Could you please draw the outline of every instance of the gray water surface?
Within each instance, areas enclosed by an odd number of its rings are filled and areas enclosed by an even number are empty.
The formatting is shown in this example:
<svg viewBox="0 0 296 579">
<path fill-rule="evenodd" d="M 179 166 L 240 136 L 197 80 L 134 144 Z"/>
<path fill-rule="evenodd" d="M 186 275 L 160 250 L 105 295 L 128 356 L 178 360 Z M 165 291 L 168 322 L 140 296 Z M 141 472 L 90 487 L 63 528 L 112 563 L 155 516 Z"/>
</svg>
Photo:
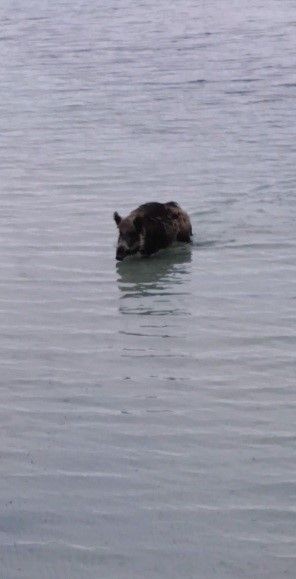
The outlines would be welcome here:
<svg viewBox="0 0 296 579">
<path fill-rule="evenodd" d="M 1 184 L 0 240 L 1 386 L 0 579 L 294 579 L 296 575 L 295 356 L 296 337 L 295 186 L 296 12 L 294 0 L 144 0 L 140 2 L 108 0 L 13 1 L 1 3 L 0 132 Z M 191 215 L 195 237 L 191 246 L 177 246 L 144 261 L 137 258 L 115 264 L 116 229 L 111 215 L 115 209 L 124 215 L 144 201 L 178 201 Z"/>
</svg>

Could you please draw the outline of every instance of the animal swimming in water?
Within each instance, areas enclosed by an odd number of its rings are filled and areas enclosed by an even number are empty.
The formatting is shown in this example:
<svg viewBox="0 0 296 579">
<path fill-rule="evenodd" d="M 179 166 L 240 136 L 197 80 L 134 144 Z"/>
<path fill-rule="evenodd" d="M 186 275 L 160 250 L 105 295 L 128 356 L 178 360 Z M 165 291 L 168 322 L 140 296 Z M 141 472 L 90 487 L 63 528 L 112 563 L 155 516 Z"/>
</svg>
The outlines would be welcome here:
<svg viewBox="0 0 296 579">
<path fill-rule="evenodd" d="M 192 228 L 189 216 L 176 202 L 158 203 L 160 202 L 151 202 L 139 206 L 139 207 L 131 212 L 127 217 L 123 218 L 115 211 L 114 218 L 119 231 L 116 253 L 116 259 L 121 261 L 128 256 L 138 253 L 147 257 L 160 250 L 169 246 L 175 241 L 190 243 L 192 234 Z"/>
</svg>

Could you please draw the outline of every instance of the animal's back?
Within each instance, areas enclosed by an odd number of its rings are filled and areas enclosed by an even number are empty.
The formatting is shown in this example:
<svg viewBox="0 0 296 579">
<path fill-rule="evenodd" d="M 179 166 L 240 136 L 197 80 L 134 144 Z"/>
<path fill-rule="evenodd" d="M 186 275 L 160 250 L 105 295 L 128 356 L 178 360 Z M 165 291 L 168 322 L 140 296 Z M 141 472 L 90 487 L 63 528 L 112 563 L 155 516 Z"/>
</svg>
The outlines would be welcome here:
<svg viewBox="0 0 296 579">
<path fill-rule="evenodd" d="M 154 202 L 150 202 L 140 205 L 137 209 L 132 212 L 132 215 L 140 215 L 147 220 L 160 220 L 164 223 L 167 223 L 167 231 L 170 232 L 170 237 L 172 241 L 175 237 L 175 240 L 185 242 L 191 242 L 192 228 L 190 219 L 187 213 L 181 208 L 179 204 L 174 201 L 164 203 Z"/>
<path fill-rule="evenodd" d="M 149 202 L 139 206 L 139 207 L 131 213 L 135 214 L 140 215 L 148 219 L 153 219 L 157 218 L 164 219 L 168 219 L 169 217 L 168 211 L 165 204 L 157 202 Z"/>
</svg>

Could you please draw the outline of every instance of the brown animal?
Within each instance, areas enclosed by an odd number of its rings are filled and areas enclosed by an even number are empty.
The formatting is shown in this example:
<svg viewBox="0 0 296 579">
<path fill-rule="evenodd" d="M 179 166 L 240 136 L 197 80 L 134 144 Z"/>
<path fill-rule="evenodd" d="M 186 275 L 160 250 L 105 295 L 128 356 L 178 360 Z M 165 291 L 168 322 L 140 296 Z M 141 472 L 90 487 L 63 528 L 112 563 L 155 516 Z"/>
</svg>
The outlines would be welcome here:
<svg viewBox="0 0 296 579">
<path fill-rule="evenodd" d="M 191 223 L 188 215 L 177 203 L 173 202 L 164 203 L 152 202 L 141 205 L 126 217 L 122 218 L 116 211 L 113 216 L 119 230 L 119 232 L 116 255 L 116 259 L 121 261 L 129 255 L 139 253 L 144 256 L 149 256 L 161 249 L 169 246 L 175 241 L 179 241 L 188 243 L 191 241 L 192 231 Z"/>
</svg>

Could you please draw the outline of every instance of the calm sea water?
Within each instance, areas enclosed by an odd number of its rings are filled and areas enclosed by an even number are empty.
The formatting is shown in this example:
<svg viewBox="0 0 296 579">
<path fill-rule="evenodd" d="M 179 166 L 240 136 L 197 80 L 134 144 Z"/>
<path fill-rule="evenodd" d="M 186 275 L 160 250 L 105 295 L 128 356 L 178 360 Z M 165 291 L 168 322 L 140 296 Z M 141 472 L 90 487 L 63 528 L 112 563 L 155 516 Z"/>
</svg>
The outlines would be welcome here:
<svg viewBox="0 0 296 579">
<path fill-rule="evenodd" d="M 145 0 L 141 2 L 106 0 L 15 1 L 1 4 L 0 46 L 1 54 L 0 85 L 1 210 L 0 223 L 1 399 L 0 559 L 2 579 L 239 579 L 296 578 L 295 354 L 296 336 L 295 186 L 296 12 L 294 0 Z M 149 259 L 115 263 L 116 229 L 111 215 L 115 209 L 124 214 L 143 202 L 177 200 L 191 215 L 194 232 L 193 246 L 174 247 Z"/>
</svg>

